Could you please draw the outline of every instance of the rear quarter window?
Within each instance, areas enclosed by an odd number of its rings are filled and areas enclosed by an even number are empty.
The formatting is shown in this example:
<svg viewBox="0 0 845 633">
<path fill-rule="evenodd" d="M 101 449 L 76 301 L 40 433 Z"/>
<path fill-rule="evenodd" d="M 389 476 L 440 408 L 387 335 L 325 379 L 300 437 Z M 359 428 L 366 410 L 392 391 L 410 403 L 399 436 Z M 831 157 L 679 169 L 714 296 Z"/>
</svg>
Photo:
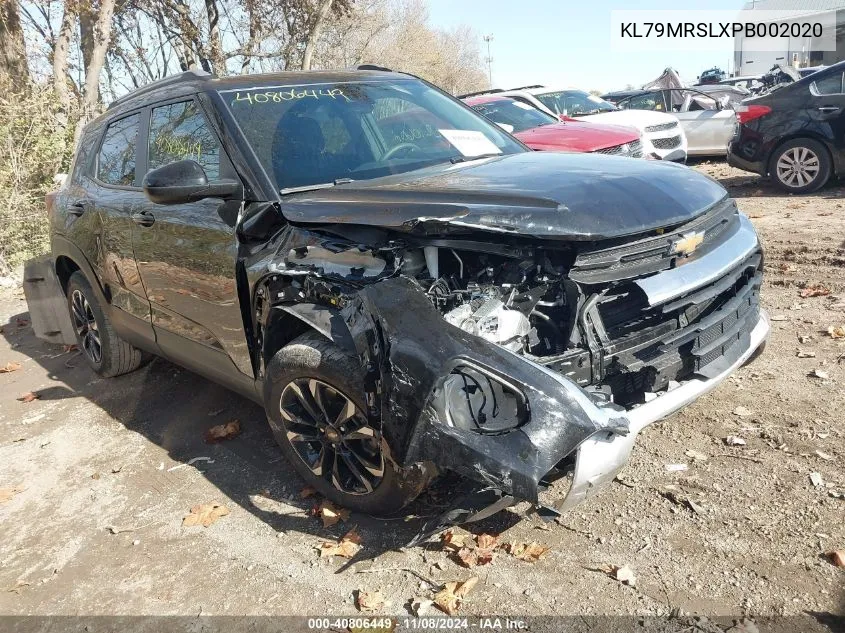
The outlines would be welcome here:
<svg viewBox="0 0 845 633">
<path fill-rule="evenodd" d="M 119 186 L 134 186 L 136 173 L 137 141 L 140 117 L 137 113 L 113 122 L 107 128 L 99 150 L 97 164 L 97 178 L 103 183 Z"/>
</svg>

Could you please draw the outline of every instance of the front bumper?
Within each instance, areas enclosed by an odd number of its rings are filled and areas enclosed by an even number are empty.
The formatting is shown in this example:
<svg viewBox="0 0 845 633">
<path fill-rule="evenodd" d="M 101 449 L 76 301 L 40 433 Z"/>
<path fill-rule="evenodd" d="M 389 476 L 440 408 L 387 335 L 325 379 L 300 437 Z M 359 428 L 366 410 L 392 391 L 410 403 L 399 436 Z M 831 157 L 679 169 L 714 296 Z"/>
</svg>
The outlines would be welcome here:
<svg viewBox="0 0 845 633">
<path fill-rule="evenodd" d="M 747 362 L 765 343 L 770 331 L 769 319 L 765 311 L 761 309 L 760 318 L 750 334 L 750 344 L 732 364 L 719 374 L 709 379 L 693 378 L 666 392 L 649 402 L 628 410 L 624 415 L 629 423 L 627 435 L 600 433 L 593 436 L 581 444 L 577 450 L 575 469 L 570 490 L 556 510 L 567 510 L 588 498 L 617 475 L 628 461 L 638 434 L 649 425 L 672 414 L 715 388 L 733 372 Z"/>
</svg>

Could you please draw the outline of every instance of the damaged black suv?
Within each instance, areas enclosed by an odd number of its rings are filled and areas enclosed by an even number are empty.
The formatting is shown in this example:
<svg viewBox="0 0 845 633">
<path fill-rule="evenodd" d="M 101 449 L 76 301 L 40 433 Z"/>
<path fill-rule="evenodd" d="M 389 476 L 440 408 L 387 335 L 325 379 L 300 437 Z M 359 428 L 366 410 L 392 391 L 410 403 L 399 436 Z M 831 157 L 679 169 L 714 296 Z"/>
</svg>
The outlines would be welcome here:
<svg viewBox="0 0 845 633">
<path fill-rule="evenodd" d="M 392 512 L 412 500 L 436 474 L 452 470 L 495 494 L 495 509 L 524 499 L 554 514 L 587 497 L 624 467 L 638 432 L 707 392 L 761 349 L 770 328 L 759 303 L 763 253 L 752 225 L 718 183 L 681 165 L 596 155 L 534 152 L 455 99 L 420 79 L 398 73 L 371 70 L 274 74 L 220 78 L 191 72 L 147 86 L 119 100 L 87 127 L 63 189 L 47 197 L 52 234 L 52 257 L 30 265 L 25 276 L 34 326 L 49 338 L 78 343 L 92 369 L 104 377 L 137 369 L 147 353 L 161 355 L 264 405 L 274 434 L 293 467 L 318 491 L 345 507 L 376 513 Z M 563 478 L 569 483 L 542 494 L 551 480 Z"/>
</svg>

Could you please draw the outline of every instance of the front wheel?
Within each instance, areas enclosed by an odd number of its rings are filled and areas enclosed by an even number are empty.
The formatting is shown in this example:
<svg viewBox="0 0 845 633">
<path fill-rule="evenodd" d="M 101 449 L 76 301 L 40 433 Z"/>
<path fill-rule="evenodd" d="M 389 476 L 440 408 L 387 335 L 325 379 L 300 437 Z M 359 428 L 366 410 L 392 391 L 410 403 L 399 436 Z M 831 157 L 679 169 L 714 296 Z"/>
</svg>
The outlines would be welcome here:
<svg viewBox="0 0 845 633">
<path fill-rule="evenodd" d="M 305 334 L 278 351 L 268 365 L 265 392 L 265 407 L 274 436 L 291 464 L 305 481 L 325 497 L 343 507 L 372 514 L 382 515 L 397 511 L 411 501 L 423 490 L 433 474 L 433 468 L 421 464 L 402 469 L 391 458 L 388 445 L 379 428 L 368 420 L 363 400 L 362 369 L 357 359 L 318 334 Z"/>
<path fill-rule="evenodd" d="M 831 172 L 831 162 L 827 149 L 820 142 L 810 139 L 794 139 L 780 146 L 774 153 L 771 160 L 771 176 L 775 185 L 782 190 L 791 193 L 808 193 L 820 189 L 829 179 Z"/>
</svg>

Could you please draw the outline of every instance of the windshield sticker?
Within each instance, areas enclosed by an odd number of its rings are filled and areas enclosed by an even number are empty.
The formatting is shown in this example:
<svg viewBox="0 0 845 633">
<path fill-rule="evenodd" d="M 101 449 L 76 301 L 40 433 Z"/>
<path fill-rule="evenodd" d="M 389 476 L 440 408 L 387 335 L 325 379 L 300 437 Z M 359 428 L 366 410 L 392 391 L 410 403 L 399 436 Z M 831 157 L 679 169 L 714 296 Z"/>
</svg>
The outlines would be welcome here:
<svg viewBox="0 0 845 633">
<path fill-rule="evenodd" d="M 340 88 L 328 89 L 299 89 L 292 88 L 287 90 L 259 92 L 236 92 L 232 102 L 233 105 L 240 102 L 246 102 L 250 104 L 278 103 L 308 98 L 319 99 L 329 98 L 334 100 L 345 99 L 347 102 L 352 101 Z"/>
<path fill-rule="evenodd" d="M 459 130 L 441 129 L 437 131 L 450 142 L 463 156 L 468 157 L 478 156 L 488 154 L 499 154 L 503 151 L 482 133 L 478 131 L 466 130 Z"/>
</svg>

